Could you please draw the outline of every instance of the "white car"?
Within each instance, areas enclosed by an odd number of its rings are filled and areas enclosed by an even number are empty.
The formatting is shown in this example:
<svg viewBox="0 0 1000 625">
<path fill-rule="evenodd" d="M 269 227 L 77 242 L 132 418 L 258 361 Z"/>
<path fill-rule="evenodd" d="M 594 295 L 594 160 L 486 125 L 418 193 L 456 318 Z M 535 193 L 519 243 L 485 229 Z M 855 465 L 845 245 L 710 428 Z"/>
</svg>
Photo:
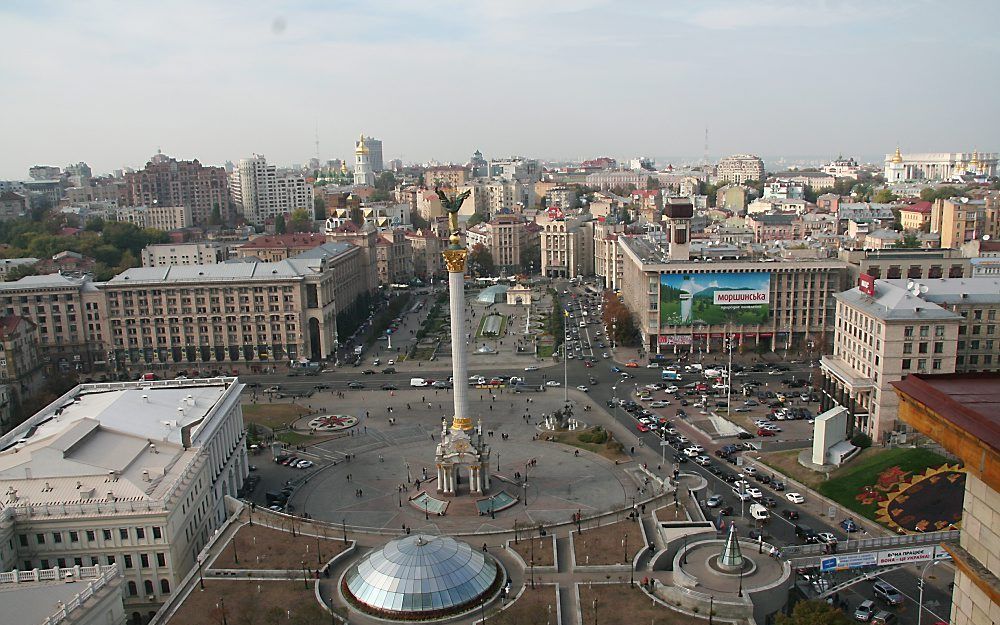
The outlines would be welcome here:
<svg viewBox="0 0 1000 625">
<path fill-rule="evenodd" d="M 524 371 L 528 372 L 531 371 L 536 371 L 540 368 L 536 366 L 531 365 L 533 366 L 528 366 L 524 368 Z"/>
<path fill-rule="evenodd" d="M 658 401 L 653 401 L 650 405 L 650 407 L 655 408 L 661 408 L 669 406 L 671 404 L 667 401 L 661 400 L 656 400 Z"/>
<path fill-rule="evenodd" d="M 546 386 L 551 387 L 557 387 L 561 386 L 561 383 L 557 381 L 553 380 L 550 380 L 545 383 Z"/>
<path fill-rule="evenodd" d="M 722 390 L 727 389 L 730 387 L 726 384 L 722 383 L 715 383 L 717 384 L 713 384 L 712 388 L 718 390 Z"/>
<path fill-rule="evenodd" d="M 589 388 L 587 386 L 583 385 L 579 385 L 578 387 L 577 385 L 577 389 L 583 392 L 589 392 Z"/>
<path fill-rule="evenodd" d="M 391 359 L 387 361 L 387 365 L 390 366 L 396 365 L 395 364 L 395 360 L 393 359 Z"/>
<path fill-rule="evenodd" d="M 738 489 L 747 490 L 750 488 L 750 483 L 744 480 L 737 480 L 733 482 L 733 486 Z"/>
<path fill-rule="evenodd" d="M 605 352 L 601 354 L 604 359 L 606 359 L 610 358 L 610 356 L 607 352 Z"/>
<path fill-rule="evenodd" d="M 743 501 L 749 501 L 752 499 L 748 492 L 737 487 L 733 487 L 733 492 L 737 497 L 739 499 Z"/>
<path fill-rule="evenodd" d="M 754 487 L 750 487 L 745 490 L 753 499 L 760 499 L 763 495 L 762 491 L 758 488 Z"/>
<path fill-rule="evenodd" d="M 796 492 L 790 492 L 785 495 L 787 500 L 795 504 L 802 504 L 805 502 L 805 498 L 800 494 Z"/>
<path fill-rule="evenodd" d="M 756 468 L 752 466 L 747 466 L 743 468 L 743 472 L 744 474 L 749 476 L 753 476 L 757 475 L 758 472 Z"/>
<path fill-rule="evenodd" d="M 648 369 L 653 369 L 660 368 L 660 367 L 659 363 L 652 362 L 654 363 L 650 363 L 645 367 Z"/>
<path fill-rule="evenodd" d="M 711 462 L 710 456 L 704 455 L 700 455 L 694 458 L 694 462 L 702 466 L 708 466 Z"/>
<path fill-rule="evenodd" d="M 836 544 L 838 541 L 837 537 L 833 533 L 827 532 L 821 532 L 817 534 L 818 541 L 823 544 Z"/>
<path fill-rule="evenodd" d="M 313 462 L 309 460 L 302 460 L 296 463 L 295 467 L 299 469 L 306 469 L 315 466 Z"/>
<path fill-rule="evenodd" d="M 689 447 L 688 448 L 696 450 L 699 453 L 697 454 L 701 454 L 705 451 L 704 447 L 698 444 L 692 444 L 694 445 L 689 445 Z"/>
<path fill-rule="evenodd" d="M 694 458 L 700 455 L 701 451 L 696 449 L 693 447 L 688 447 L 683 450 L 683 453 L 690 458 Z"/>
<path fill-rule="evenodd" d="M 689 439 L 682 435 L 681 435 L 677 437 L 677 439 L 678 443 L 683 444 L 689 442 Z"/>
<path fill-rule="evenodd" d="M 676 385 L 672 385 L 663 390 L 667 393 L 675 393 L 679 391 L 679 389 Z"/>
</svg>

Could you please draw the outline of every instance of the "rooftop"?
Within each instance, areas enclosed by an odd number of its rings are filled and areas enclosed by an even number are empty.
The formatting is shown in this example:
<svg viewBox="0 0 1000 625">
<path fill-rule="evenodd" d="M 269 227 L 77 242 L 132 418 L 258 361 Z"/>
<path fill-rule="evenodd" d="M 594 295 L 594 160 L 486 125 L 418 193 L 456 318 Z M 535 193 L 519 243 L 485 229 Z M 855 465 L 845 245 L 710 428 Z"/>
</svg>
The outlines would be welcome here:
<svg viewBox="0 0 1000 625">
<path fill-rule="evenodd" d="M 98 567 L 85 567 L 81 569 L 82 578 L 70 581 L 55 578 L 56 570 L 48 569 L 37 571 L 40 577 L 48 581 L 24 581 L 0 583 L 0 601 L 4 606 L 4 622 L 22 625 L 43 624 L 56 621 L 50 621 L 64 606 L 67 610 L 68 623 L 76 623 L 74 610 L 81 607 L 88 607 L 86 601 L 94 595 L 103 596 L 110 592 L 120 593 L 117 584 L 108 584 L 113 581 L 120 581 L 116 567 L 112 566 L 103 571 Z M 35 573 L 32 571 L 20 571 L 21 575 Z"/>
<path fill-rule="evenodd" d="M 0 509 L 43 505 L 82 504 L 110 501 L 150 502 L 162 499 L 194 458 L 202 430 L 224 398 L 236 397 L 242 387 L 232 377 L 207 380 L 175 380 L 160 382 L 103 383 L 79 385 L 0 439 Z"/>
<path fill-rule="evenodd" d="M 26 276 L 14 282 L 0 282 L 0 291 L 15 291 L 25 289 L 52 288 L 80 288 L 84 283 L 89 281 L 89 278 L 71 277 L 57 273 L 49 274 Z"/>
<path fill-rule="evenodd" d="M 133 268 L 120 273 L 106 283 L 113 286 L 140 283 L 157 284 L 173 282 L 193 282 L 254 280 L 267 281 L 281 279 L 298 278 L 319 273 L 321 265 L 317 259 L 299 256 L 277 262 L 252 262 L 233 264 L 184 265 Z"/>
<path fill-rule="evenodd" d="M 262 236 L 255 238 L 242 246 L 241 247 L 245 249 L 251 249 L 284 247 L 315 246 L 324 243 L 326 240 L 324 235 L 317 233 L 288 233 L 286 234 Z"/>
<path fill-rule="evenodd" d="M 917 296 L 906 288 L 907 280 L 875 280 L 875 297 L 864 294 L 858 287 L 836 294 L 837 300 L 883 321 L 902 320 L 939 320 L 944 321 L 961 319 L 960 315 L 947 310 L 935 303 L 924 299 L 924 295 Z"/>
<path fill-rule="evenodd" d="M 905 290 L 909 284 L 920 285 L 922 292 L 920 296 L 923 300 L 941 305 L 964 304 L 991 304 L 1000 303 L 1000 278 L 990 277 L 972 277 L 962 278 L 916 279 L 912 280 L 900 279 L 884 280 L 880 281 Z"/>
</svg>

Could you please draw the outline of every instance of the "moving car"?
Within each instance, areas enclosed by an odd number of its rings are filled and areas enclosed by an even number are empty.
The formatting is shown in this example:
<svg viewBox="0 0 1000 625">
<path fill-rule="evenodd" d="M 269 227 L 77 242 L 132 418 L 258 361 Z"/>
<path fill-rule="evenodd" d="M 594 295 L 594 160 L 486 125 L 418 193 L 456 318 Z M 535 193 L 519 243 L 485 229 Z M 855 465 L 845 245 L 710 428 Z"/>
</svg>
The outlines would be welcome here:
<svg viewBox="0 0 1000 625">
<path fill-rule="evenodd" d="M 821 532 L 817 534 L 820 543 L 829 545 L 836 544 L 838 540 L 835 535 L 829 532 Z"/>
<path fill-rule="evenodd" d="M 365 385 L 361 383 L 356 381 L 353 381 L 348 384 L 348 388 L 351 389 L 361 389 L 365 388 Z"/>
<path fill-rule="evenodd" d="M 855 521 L 850 518 L 846 518 L 840 522 L 840 526 L 844 531 L 848 533 L 852 533 L 858 531 L 859 529 Z"/>
<path fill-rule="evenodd" d="M 706 506 L 710 508 L 714 508 L 719 507 L 724 503 L 724 498 L 720 495 L 717 494 L 710 496 L 706 502 Z"/>
<path fill-rule="evenodd" d="M 874 601 L 870 600 L 863 600 L 854 611 L 854 619 L 861 622 L 871 622 L 876 610 Z"/>
<path fill-rule="evenodd" d="M 576 388 L 581 391 L 587 393 L 585 392 L 589 392 L 589 388 L 587 386 L 583 385 L 578 385 Z"/>
<path fill-rule="evenodd" d="M 702 466 L 708 466 L 711 462 L 710 456 L 704 455 L 700 455 L 694 458 L 694 462 Z"/>
<path fill-rule="evenodd" d="M 561 386 L 561 383 L 557 381 L 553 380 L 550 380 L 545 383 L 546 386 L 551 387 L 557 387 Z"/>
<path fill-rule="evenodd" d="M 302 469 L 306 469 L 315 466 L 313 462 L 309 460 L 302 460 L 294 464 L 295 468 Z"/>
<path fill-rule="evenodd" d="M 902 604 L 904 599 L 902 595 L 894 586 L 880 579 L 873 584 L 873 593 L 876 599 L 881 601 L 890 605 L 898 605 Z"/>
<path fill-rule="evenodd" d="M 757 503 L 750 504 L 749 510 L 751 517 L 758 521 L 767 521 L 770 517 L 770 513 L 765 506 Z"/>
<path fill-rule="evenodd" d="M 524 368 L 524 371 L 528 372 L 531 371 L 536 371 L 540 368 L 539 367 L 532 365 L 533 366 L 528 366 Z"/>
<path fill-rule="evenodd" d="M 785 494 L 786 498 L 792 503 L 797 504 L 804 504 L 805 499 L 802 495 L 796 492 L 790 492 Z"/>
<path fill-rule="evenodd" d="M 392 391 L 399 390 L 397 385 L 388 383 L 381 386 L 381 390 L 388 390 Z"/>
<path fill-rule="evenodd" d="M 798 511 L 790 509 L 786 509 L 781 512 L 783 517 L 789 520 L 799 520 L 799 515 Z"/>
</svg>

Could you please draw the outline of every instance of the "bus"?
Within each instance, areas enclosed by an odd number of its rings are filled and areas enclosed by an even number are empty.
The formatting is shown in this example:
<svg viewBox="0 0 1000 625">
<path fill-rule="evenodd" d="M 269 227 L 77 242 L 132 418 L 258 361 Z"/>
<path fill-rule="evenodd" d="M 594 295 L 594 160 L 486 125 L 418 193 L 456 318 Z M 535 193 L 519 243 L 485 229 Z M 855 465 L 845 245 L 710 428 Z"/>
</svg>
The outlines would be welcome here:
<svg viewBox="0 0 1000 625">
<path fill-rule="evenodd" d="M 681 378 L 678 372 L 673 370 L 663 369 L 661 372 L 661 380 L 666 381 L 680 381 Z"/>
</svg>

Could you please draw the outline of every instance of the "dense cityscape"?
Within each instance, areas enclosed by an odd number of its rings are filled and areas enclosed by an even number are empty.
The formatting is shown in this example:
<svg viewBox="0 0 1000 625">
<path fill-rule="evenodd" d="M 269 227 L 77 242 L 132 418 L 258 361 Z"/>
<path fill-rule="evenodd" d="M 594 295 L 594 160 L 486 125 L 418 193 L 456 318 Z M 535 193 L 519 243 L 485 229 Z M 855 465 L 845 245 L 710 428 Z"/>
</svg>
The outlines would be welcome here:
<svg viewBox="0 0 1000 625">
<path fill-rule="evenodd" d="M 1000 622 L 1000 331 L 1000 174 L 993 127 L 932 143 L 915 128 L 872 158 L 844 126 L 843 149 L 820 156 L 782 156 L 769 144 L 718 151 L 709 143 L 714 120 L 698 121 L 696 157 L 648 156 L 600 148 L 578 158 L 561 158 L 490 150 L 504 141 L 465 134 L 465 159 L 411 158 L 390 133 L 339 118 L 334 136 L 353 132 L 351 144 L 321 144 L 319 120 L 297 162 L 229 148 L 230 159 L 186 143 L 104 172 L 111 148 L 29 161 L 38 149 L 3 149 L 4 166 L 21 161 L 23 174 L 0 181 L 0 622 L 21 625 L 249 625 L 414 622 L 496 625 L 680 624 L 787 625 L 988 625 Z M 271 35 L 286 36 L 287 21 L 274 18 Z M 66 155 L 66 144 L 53 135 L 50 150 Z"/>
</svg>

